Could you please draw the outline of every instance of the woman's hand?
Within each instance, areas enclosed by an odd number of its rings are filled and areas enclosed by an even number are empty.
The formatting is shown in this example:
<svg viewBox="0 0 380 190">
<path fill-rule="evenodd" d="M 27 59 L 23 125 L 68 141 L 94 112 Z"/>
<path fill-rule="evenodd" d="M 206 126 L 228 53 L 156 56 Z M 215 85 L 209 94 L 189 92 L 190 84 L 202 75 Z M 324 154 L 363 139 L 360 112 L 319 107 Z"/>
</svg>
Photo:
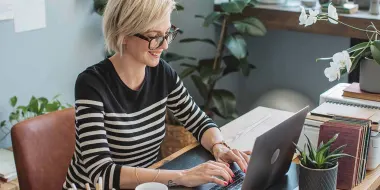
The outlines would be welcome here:
<svg viewBox="0 0 380 190">
<path fill-rule="evenodd" d="M 217 162 L 225 163 L 229 163 L 236 162 L 243 172 L 246 173 L 249 161 L 249 155 L 251 155 L 251 151 L 242 151 L 235 149 L 231 149 L 227 147 L 222 144 L 218 144 L 213 147 L 213 150 L 214 156 Z"/>
<path fill-rule="evenodd" d="M 215 183 L 222 186 L 226 186 L 230 183 L 232 182 L 232 178 L 234 175 L 228 164 L 221 163 L 213 161 L 209 161 L 207 162 L 199 165 L 193 168 L 184 171 L 182 175 L 177 179 L 175 181 L 176 184 L 181 185 L 188 187 L 194 187 L 207 183 Z"/>
</svg>

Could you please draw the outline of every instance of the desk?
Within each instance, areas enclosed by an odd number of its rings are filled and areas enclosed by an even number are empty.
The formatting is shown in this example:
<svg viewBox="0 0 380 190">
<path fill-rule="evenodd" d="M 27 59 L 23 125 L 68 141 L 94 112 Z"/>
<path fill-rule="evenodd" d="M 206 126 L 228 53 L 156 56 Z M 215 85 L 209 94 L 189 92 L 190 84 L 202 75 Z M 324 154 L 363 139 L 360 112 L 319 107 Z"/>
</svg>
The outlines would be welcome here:
<svg viewBox="0 0 380 190">
<path fill-rule="evenodd" d="M 254 126 L 257 121 L 260 121 L 260 128 L 264 127 L 269 129 L 276 124 L 284 120 L 292 115 L 292 113 L 283 111 L 260 107 L 259 107 L 241 116 L 241 118 L 247 118 L 245 119 L 238 119 L 231 122 L 222 127 L 221 130 L 225 138 L 228 139 L 232 136 L 239 134 L 241 128 Z M 205 162 L 209 160 L 213 160 L 213 156 L 201 146 L 197 143 L 190 145 L 167 157 L 151 166 L 150 168 L 173 169 L 188 169 Z M 257 127 L 254 127 L 243 136 L 242 136 L 235 142 L 230 143 L 231 147 L 244 150 L 248 149 L 252 149 L 254 141 L 253 136 L 265 132 L 265 130 L 261 130 Z M 354 188 L 354 190 L 375 190 L 380 187 L 380 165 L 378 168 L 372 171 L 368 171 L 365 180 L 359 185 Z M 286 182 L 282 181 L 281 184 L 275 184 L 277 185 L 281 185 L 281 189 L 288 189 L 293 190 L 295 185 L 297 186 L 298 182 L 297 168 L 298 160 L 294 155 L 291 170 L 289 170 Z M 265 120 L 268 114 L 273 116 L 269 119 Z M 285 184 L 287 188 L 283 188 Z"/>
</svg>

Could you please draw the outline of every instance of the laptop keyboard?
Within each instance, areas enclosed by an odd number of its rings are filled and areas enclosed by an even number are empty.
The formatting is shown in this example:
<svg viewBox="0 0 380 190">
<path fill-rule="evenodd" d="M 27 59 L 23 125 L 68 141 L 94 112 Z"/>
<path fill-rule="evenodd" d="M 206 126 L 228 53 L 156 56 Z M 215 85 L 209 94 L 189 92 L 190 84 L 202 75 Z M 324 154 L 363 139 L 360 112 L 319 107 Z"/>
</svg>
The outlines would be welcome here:
<svg viewBox="0 0 380 190">
<path fill-rule="evenodd" d="M 229 184 L 228 186 L 224 186 L 216 185 L 209 190 L 240 190 L 242 188 L 244 177 L 244 173 L 240 170 L 238 170 L 234 172 L 235 177 L 233 179 L 233 183 Z"/>
</svg>

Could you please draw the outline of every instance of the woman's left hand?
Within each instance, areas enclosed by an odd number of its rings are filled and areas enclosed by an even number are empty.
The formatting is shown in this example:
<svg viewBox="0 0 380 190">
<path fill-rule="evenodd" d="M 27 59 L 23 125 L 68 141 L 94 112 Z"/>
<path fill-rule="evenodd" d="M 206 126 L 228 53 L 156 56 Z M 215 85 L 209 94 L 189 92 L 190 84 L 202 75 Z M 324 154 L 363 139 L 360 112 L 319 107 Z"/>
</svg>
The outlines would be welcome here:
<svg viewBox="0 0 380 190">
<path fill-rule="evenodd" d="M 225 163 L 229 163 L 236 162 L 243 172 L 246 173 L 250 157 L 249 156 L 253 152 L 249 151 L 242 151 L 235 149 L 230 149 L 227 147 L 221 144 L 220 145 L 216 145 L 213 149 L 214 156 L 217 162 Z"/>
</svg>

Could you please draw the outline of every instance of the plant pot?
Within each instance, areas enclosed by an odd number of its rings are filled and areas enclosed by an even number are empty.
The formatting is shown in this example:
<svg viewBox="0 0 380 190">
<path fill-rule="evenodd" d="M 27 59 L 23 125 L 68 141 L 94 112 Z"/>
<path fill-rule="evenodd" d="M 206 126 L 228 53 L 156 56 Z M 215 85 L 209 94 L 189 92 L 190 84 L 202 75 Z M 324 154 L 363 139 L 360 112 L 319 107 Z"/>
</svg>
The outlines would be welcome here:
<svg viewBox="0 0 380 190">
<path fill-rule="evenodd" d="M 363 92 L 364 91 L 372 93 L 380 93 L 380 66 L 375 60 L 366 58 L 360 62 L 360 76 L 359 78 L 360 88 Z"/>
<path fill-rule="evenodd" d="M 299 185 L 299 189 L 302 190 L 336 190 L 337 181 L 338 165 L 338 163 L 335 167 L 327 169 L 313 169 L 303 166 L 300 162 Z"/>
<path fill-rule="evenodd" d="M 192 133 L 188 132 L 183 126 L 177 125 L 165 124 L 166 126 L 166 133 L 160 148 L 162 157 L 163 158 L 167 157 L 188 145 L 195 143 L 197 141 L 192 134 Z"/>
</svg>

